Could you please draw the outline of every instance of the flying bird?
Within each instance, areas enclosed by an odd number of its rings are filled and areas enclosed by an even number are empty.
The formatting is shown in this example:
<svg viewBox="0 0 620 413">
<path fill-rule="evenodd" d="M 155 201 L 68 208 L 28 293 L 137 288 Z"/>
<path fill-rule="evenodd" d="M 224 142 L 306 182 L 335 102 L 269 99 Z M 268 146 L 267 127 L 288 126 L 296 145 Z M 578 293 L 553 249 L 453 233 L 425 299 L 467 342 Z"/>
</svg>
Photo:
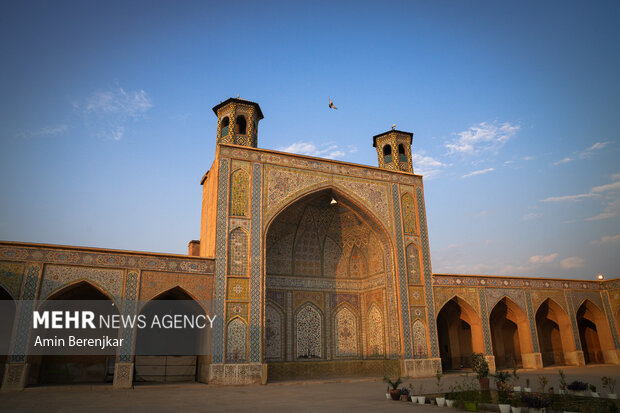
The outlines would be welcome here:
<svg viewBox="0 0 620 413">
<path fill-rule="evenodd" d="M 330 98 L 329 101 L 329 108 L 336 109 L 336 110 L 338 109 L 331 100 Z"/>
</svg>

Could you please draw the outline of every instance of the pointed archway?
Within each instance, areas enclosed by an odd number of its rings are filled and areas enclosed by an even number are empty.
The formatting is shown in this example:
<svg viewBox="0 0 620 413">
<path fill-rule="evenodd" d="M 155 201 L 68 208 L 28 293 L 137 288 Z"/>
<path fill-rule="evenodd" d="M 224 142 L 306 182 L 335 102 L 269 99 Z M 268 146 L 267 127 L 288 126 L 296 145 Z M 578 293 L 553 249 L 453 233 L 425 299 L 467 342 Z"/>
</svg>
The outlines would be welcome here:
<svg viewBox="0 0 620 413">
<path fill-rule="evenodd" d="M 586 364 L 614 363 L 617 360 L 613 357 L 614 351 L 614 344 L 606 317 L 601 309 L 592 302 L 586 299 L 579 307 L 576 313 L 577 323 L 579 331 L 579 335 Z"/>
<path fill-rule="evenodd" d="M 8 291 L 1 286 L 0 287 L 0 301 L 2 310 L 0 313 L 0 382 L 2 382 L 5 370 L 5 366 L 8 360 L 10 350 L 9 346 L 10 346 L 16 310 L 16 305 L 15 301 Z"/>
<path fill-rule="evenodd" d="M 553 300 L 548 297 L 539 307 L 536 313 L 536 325 L 543 364 L 544 367 L 555 365 L 566 365 L 566 360 L 565 353 L 575 351 L 575 346 L 572 334 L 572 328 L 570 320 L 563 308 Z"/>
<path fill-rule="evenodd" d="M 52 384 L 79 384 L 113 382 L 116 348 L 98 351 L 92 347 L 80 354 L 48 354 L 29 357 L 32 371 L 30 375 L 34 380 L 31 384 L 47 385 Z M 113 299 L 99 287 L 87 281 L 80 281 L 69 285 L 57 291 L 49 297 L 41 304 L 40 311 L 69 310 L 87 309 L 94 310 L 97 316 L 107 317 L 118 316 L 118 310 Z M 100 339 L 103 335 L 112 338 L 118 338 L 118 328 L 111 328 L 81 329 L 63 329 L 63 334 L 84 338 Z M 42 340 L 55 338 L 59 331 L 50 328 L 32 336 L 33 344 L 31 348 L 36 348 L 34 344 L 37 336 Z"/>
<path fill-rule="evenodd" d="M 490 315 L 490 325 L 491 335 L 496 366 L 499 369 L 517 367 L 524 368 L 523 354 L 532 353 L 533 349 L 528 319 L 524 312 L 515 302 L 504 296 L 493 308 Z"/>
<path fill-rule="evenodd" d="M 204 330 L 198 327 L 192 328 L 188 324 L 180 328 L 174 328 L 164 324 L 176 317 L 180 317 L 184 320 L 196 320 L 198 316 L 205 315 L 205 311 L 184 288 L 177 286 L 158 295 L 145 304 L 139 312 L 150 328 L 137 328 L 135 351 L 135 367 L 134 382 L 171 382 L 196 381 L 198 370 L 198 360 L 203 351 L 205 341 Z M 152 322 L 156 319 L 161 322 L 161 327 Z"/>
<path fill-rule="evenodd" d="M 484 353 L 484 342 L 481 318 L 471 305 L 461 298 L 456 296 L 444 304 L 437 316 L 437 329 L 443 370 L 456 370 L 470 368 L 471 366 L 470 357 L 473 352 L 480 353 Z"/>
<path fill-rule="evenodd" d="M 265 312 L 268 322 L 263 331 L 263 358 L 269 362 L 269 380 L 310 377 L 316 377 L 316 369 L 322 377 L 338 375 L 338 371 L 349 371 L 349 375 L 372 375 L 378 366 L 392 363 L 400 352 L 398 336 L 400 334 L 396 308 L 393 244 L 383 224 L 355 197 L 336 187 L 322 187 L 302 196 L 282 208 L 268 224 L 265 236 L 265 283 L 266 287 Z M 311 368 L 308 363 L 329 363 L 329 367 Z"/>
</svg>

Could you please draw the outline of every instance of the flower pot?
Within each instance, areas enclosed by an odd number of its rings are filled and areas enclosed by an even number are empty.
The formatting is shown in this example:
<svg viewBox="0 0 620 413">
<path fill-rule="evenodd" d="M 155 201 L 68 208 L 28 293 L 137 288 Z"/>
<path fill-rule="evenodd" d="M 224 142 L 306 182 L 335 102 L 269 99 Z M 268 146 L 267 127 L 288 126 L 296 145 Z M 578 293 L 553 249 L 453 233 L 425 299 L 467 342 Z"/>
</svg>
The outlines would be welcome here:
<svg viewBox="0 0 620 413">
<path fill-rule="evenodd" d="M 511 406 L 511 413 L 521 413 L 521 407 L 517 407 Z"/>
<path fill-rule="evenodd" d="M 390 398 L 390 393 L 388 392 L 384 395 L 386 395 L 386 399 L 390 399 L 391 397 Z"/>
<path fill-rule="evenodd" d="M 480 390 L 485 391 L 485 390 L 489 390 L 489 378 L 482 378 L 477 380 L 479 380 L 480 388 Z"/>
<path fill-rule="evenodd" d="M 412 394 L 411 399 L 412 403 L 415 403 L 413 404 L 417 403 L 417 396 L 413 396 Z"/>
<path fill-rule="evenodd" d="M 470 411 L 477 411 L 477 402 L 470 402 L 466 401 L 465 400 L 464 405 L 465 410 Z"/>
<path fill-rule="evenodd" d="M 573 391 L 575 390 L 571 391 L 571 393 L 575 396 L 584 396 L 585 394 L 585 392 L 583 391 Z"/>
<path fill-rule="evenodd" d="M 436 400 L 437 406 L 442 407 L 444 406 L 446 400 L 445 397 L 437 397 Z"/>
<path fill-rule="evenodd" d="M 418 396 L 417 399 L 419 404 L 425 404 L 425 396 Z"/>
<path fill-rule="evenodd" d="M 617 394 L 615 393 L 610 393 L 606 396 L 610 399 L 617 399 Z"/>
<path fill-rule="evenodd" d="M 404 394 L 401 394 L 400 399 L 402 401 L 406 401 L 404 402 L 408 401 L 407 398 L 408 400 L 408 395 Z"/>
<path fill-rule="evenodd" d="M 401 391 L 398 389 L 394 390 L 393 388 L 391 391 L 390 389 L 390 395 L 392 399 L 392 400 L 396 400 L 396 401 L 400 399 Z"/>
<path fill-rule="evenodd" d="M 500 413 L 509 413 L 511 412 L 511 408 L 510 404 L 500 404 L 498 405 L 499 407 Z"/>
<path fill-rule="evenodd" d="M 527 387 L 526 386 L 523 390 L 525 392 L 529 392 L 527 393 L 531 392 L 531 388 Z"/>
<path fill-rule="evenodd" d="M 591 397 L 598 398 L 600 397 L 598 393 L 599 392 L 591 392 Z"/>
<path fill-rule="evenodd" d="M 521 392 L 521 386 L 514 386 L 513 389 L 514 392 Z"/>
<path fill-rule="evenodd" d="M 566 394 L 566 390 L 562 389 L 560 389 L 558 390 L 560 395 L 562 395 Z"/>
<path fill-rule="evenodd" d="M 454 401 L 455 400 L 450 400 L 446 399 L 446 404 L 448 408 L 449 406 L 449 408 L 453 407 Z"/>
</svg>

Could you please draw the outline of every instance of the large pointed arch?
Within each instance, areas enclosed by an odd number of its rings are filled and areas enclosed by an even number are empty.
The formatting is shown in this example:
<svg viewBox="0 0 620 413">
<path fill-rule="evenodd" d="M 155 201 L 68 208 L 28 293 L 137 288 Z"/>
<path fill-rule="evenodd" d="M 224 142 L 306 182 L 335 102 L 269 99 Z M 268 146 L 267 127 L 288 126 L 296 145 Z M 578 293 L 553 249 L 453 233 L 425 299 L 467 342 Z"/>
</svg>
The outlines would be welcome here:
<svg viewBox="0 0 620 413">
<path fill-rule="evenodd" d="M 8 290 L 4 286 L 0 285 L 0 301 L 2 304 L 2 310 L 0 314 L 0 381 L 2 381 L 5 370 L 4 366 L 8 363 L 9 359 L 10 347 L 17 305 L 15 300 Z"/>
<path fill-rule="evenodd" d="M 584 299 L 581 304 L 577 307 L 576 316 L 578 330 L 584 358 L 586 364 L 592 364 L 609 363 L 618 364 L 614 343 L 608 321 L 603 311 L 594 303 L 588 299 Z"/>
<path fill-rule="evenodd" d="M 520 306 L 507 296 L 503 296 L 494 306 L 490 312 L 489 317 L 489 322 L 494 356 L 497 368 L 509 368 L 513 366 L 524 367 L 524 363 L 523 354 L 528 354 L 533 353 L 533 347 L 531 333 L 529 326 L 529 321 L 526 314 Z"/>
<path fill-rule="evenodd" d="M 443 305 L 437 314 L 437 321 L 438 336 L 443 369 L 448 370 L 456 370 L 470 367 L 470 356 L 472 352 L 481 353 L 485 353 L 484 342 L 484 337 L 482 327 L 482 321 L 477 311 L 465 300 L 457 295 L 455 295 Z"/>
<path fill-rule="evenodd" d="M 570 318 L 561 306 L 551 298 L 547 298 L 538 307 L 535 318 L 540 350 L 542 356 L 543 366 L 556 365 L 562 365 L 566 364 L 566 353 L 575 351 L 576 350 Z"/>
<path fill-rule="evenodd" d="M 67 340 L 70 335 L 85 339 L 99 339 L 103 336 L 114 338 L 119 337 L 119 329 L 112 325 L 108 328 L 101 327 L 98 321 L 100 317 L 109 320 L 119 315 L 118 307 L 110 294 L 101 287 L 90 280 L 78 279 L 54 291 L 44 300 L 39 303 L 38 311 L 93 311 L 97 318 L 95 323 L 99 327 L 95 329 L 83 329 L 69 328 L 60 330 L 44 329 L 31 337 L 31 348 L 35 348 L 34 344 L 37 339 L 43 340 L 52 339 L 58 337 Z M 107 351 L 99 348 L 89 350 L 89 355 L 85 356 L 78 351 L 72 354 L 63 353 L 54 355 L 35 355 L 29 356 L 29 361 L 32 377 L 36 377 L 37 384 L 78 384 L 111 382 L 113 378 L 108 367 L 114 364 L 114 351 Z"/>
<path fill-rule="evenodd" d="M 323 183 L 306 188 L 265 217 L 264 244 L 264 301 L 271 289 L 284 292 L 286 299 L 283 308 L 285 323 L 286 361 L 301 362 L 316 360 L 358 360 L 396 357 L 400 351 L 401 326 L 397 304 L 398 296 L 396 291 L 395 246 L 393 235 L 385 224 L 358 196 L 349 192 L 339 185 Z M 342 304 L 339 296 L 346 295 L 345 301 L 363 303 L 366 295 L 371 291 L 382 291 L 384 307 L 379 310 L 380 327 L 373 330 L 367 320 L 369 307 L 359 304 L 355 306 L 357 348 L 346 354 L 338 351 L 337 333 L 338 325 L 334 310 Z M 314 348 L 304 354 L 300 353 L 298 321 L 300 308 L 298 294 L 316 294 L 323 298 L 315 301 L 317 310 L 323 315 L 320 349 Z M 312 262 L 320 263 L 320 268 L 308 261 L 311 257 L 298 255 L 299 250 L 312 255 L 310 250 L 299 245 L 308 231 L 319 241 L 312 241 L 320 247 L 322 256 Z M 275 367 L 269 372 L 279 372 L 281 368 Z M 369 256 L 381 252 L 381 257 Z M 264 345 L 263 357 L 267 359 Z"/>
</svg>

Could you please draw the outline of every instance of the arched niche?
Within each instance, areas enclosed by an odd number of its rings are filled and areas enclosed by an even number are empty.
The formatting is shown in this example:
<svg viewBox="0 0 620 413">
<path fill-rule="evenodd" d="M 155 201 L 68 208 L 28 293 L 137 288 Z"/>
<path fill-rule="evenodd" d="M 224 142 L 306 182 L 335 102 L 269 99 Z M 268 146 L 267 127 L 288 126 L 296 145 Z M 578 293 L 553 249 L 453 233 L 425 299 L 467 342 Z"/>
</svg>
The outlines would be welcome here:
<svg viewBox="0 0 620 413">
<path fill-rule="evenodd" d="M 529 322 L 525 313 L 514 301 L 507 297 L 504 297 L 496 303 L 491 312 L 489 318 L 489 322 L 496 367 L 500 369 L 512 368 L 514 366 L 523 367 L 523 359 L 522 354 L 533 353 L 533 348 L 531 334 L 529 327 Z"/>
<path fill-rule="evenodd" d="M 584 359 L 586 364 L 591 364 L 612 363 L 617 361 L 611 356 L 615 348 L 607 318 L 602 310 L 591 301 L 587 299 L 578 307 L 576 314 L 577 323 L 582 350 L 584 354 Z"/>
<path fill-rule="evenodd" d="M 481 318 L 471 305 L 457 295 L 444 304 L 437 316 L 437 327 L 440 350 L 440 355 L 442 362 L 442 368 L 445 370 L 457 370 L 471 367 L 470 357 L 473 352 L 480 353 L 484 353 L 484 341 Z"/>
<path fill-rule="evenodd" d="M 569 317 L 559 304 L 550 298 L 542 302 L 537 311 L 535 318 L 540 350 L 542 356 L 543 366 L 558 365 L 562 365 L 566 364 L 565 352 L 575 351 L 575 346 L 572 334 L 572 327 Z"/>
</svg>

